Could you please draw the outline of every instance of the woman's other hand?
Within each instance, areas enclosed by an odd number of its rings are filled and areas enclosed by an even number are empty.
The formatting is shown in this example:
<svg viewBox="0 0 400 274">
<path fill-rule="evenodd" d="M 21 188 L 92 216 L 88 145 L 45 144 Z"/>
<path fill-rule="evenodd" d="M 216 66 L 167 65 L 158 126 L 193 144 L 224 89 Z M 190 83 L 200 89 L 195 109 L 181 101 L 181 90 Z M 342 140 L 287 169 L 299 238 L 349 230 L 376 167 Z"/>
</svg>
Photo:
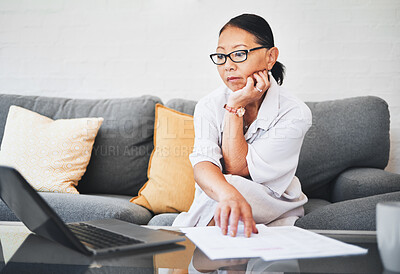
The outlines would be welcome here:
<svg viewBox="0 0 400 274">
<path fill-rule="evenodd" d="M 252 233 L 258 233 L 255 222 L 253 218 L 252 211 L 251 207 L 242 195 L 238 192 L 234 193 L 231 193 L 220 200 L 217 206 L 214 216 L 215 224 L 220 227 L 223 234 L 227 235 L 229 226 L 230 236 L 235 237 L 237 233 L 239 219 L 244 223 L 244 232 L 246 237 L 250 237 Z"/>
<path fill-rule="evenodd" d="M 262 70 L 264 71 L 259 71 L 254 73 L 248 77 L 245 87 L 241 89 L 236 91 L 230 95 L 228 100 L 227 105 L 232 107 L 236 107 L 240 106 L 244 107 L 249 104 L 259 100 L 264 95 L 265 91 L 269 89 L 270 85 L 268 78 L 268 74 L 267 70 Z"/>
<path fill-rule="evenodd" d="M 216 225 L 220 227 L 224 235 L 227 235 L 229 225 L 232 236 L 236 236 L 239 219 L 244 223 L 246 236 L 250 237 L 251 233 L 258 233 L 253 217 L 251 207 L 246 200 L 234 186 L 227 182 L 219 167 L 208 161 L 202 161 L 194 165 L 194 177 L 196 182 L 207 195 L 212 199 L 218 202 L 214 215 L 215 226 Z"/>
</svg>

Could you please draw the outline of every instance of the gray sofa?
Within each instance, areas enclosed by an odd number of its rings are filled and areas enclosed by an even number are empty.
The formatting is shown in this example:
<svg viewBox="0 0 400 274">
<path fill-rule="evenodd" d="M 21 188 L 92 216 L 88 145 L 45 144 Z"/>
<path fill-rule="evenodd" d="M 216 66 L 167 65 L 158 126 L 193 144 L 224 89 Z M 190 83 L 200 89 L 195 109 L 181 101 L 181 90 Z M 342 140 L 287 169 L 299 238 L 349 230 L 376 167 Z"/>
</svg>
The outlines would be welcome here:
<svg viewBox="0 0 400 274">
<path fill-rule="evenodd" d="M 400 175 L 384 171 L 389 155 L 389 115 L 387 103 L 380 98 L 370 96 L 339 100 L 307 103 L 313 114 L 313 125 L 307 133 L 301 152 L 298 169 L 296 173 L 302 183 L 303 189 L 310 201 L 305 205 L 306 215 L 297 221 L 296 225 L 303 228 L 322 229 L 375 230 L 375 207 L 378 202 L 392 200 L 400 201 Z M 96 138 L 91 159 L 86 172 L 78 186 L 79 194 L 39 193 L 66 222 L 70 222 L 94 219 L 115 218 L 138 224 L 161 225 L 170 225 L 177 214 L 162 214 L 154 216 L 149 210 L 129 202 L 147 180 L 147 166 L 153 147 L 154 113 L 156 103 L 162 103 L 159 98 L 152 96 L 143 96 L 135 98 L 94 100 L 55 98 L 35 96 L 0 95 L 0 139 L 2 139 L 7 115 L 10 105 L 17 105 L 34 111 L 54 119 L 86 117 L 104 117 L 104 121 Z M 172 99 L 165 106 L 193 115 L 196 102 L 182 99 Z M 0 200 L 0 221 L 14 221 L 18 220 L 4 203 Z"/>
</svg>

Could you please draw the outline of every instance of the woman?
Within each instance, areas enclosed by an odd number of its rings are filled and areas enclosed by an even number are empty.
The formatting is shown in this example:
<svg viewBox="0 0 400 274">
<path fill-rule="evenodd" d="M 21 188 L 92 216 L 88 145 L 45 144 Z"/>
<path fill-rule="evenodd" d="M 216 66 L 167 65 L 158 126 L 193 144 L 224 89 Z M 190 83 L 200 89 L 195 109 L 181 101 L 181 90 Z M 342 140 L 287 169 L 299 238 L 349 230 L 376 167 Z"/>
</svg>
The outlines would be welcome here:
<svg viewBox="0 0 400 274">
<path fill-rule="evenodd" d="M 303 205 L 307 202 L 307 197 L 302 193 L 300 182 L 295 176 L 300 150 L 304 136 L 311 124 L 311 112 L 306 105 L 290 93 L 280 87 L 283 81 L 284 66 L 277 61 L 279 51 L 274 45 L 274 39 L 269 24 L 261 17 L 251 14 L 244 14 L 230 20 L 220 31 L 216 53 L 210 55 L 225 85 L 200 100 L 196 106 L 194 115 L 195 141 L 193 153 L 189 156 L 194 169 L 196 188 L 195 198 L 189 211 L 178 215 L 174 222 L 173 226 L 197 226 L 218 225 L 225 236 L 228 232 L 232 236 L 236 236 L 239 221 L 244 222 L 244 233 L 248 238 L 252 233 L 257 233 L 256 223 L 275 225 L 293 225 L 298 218 L 304 215 Z"/>
</svg>

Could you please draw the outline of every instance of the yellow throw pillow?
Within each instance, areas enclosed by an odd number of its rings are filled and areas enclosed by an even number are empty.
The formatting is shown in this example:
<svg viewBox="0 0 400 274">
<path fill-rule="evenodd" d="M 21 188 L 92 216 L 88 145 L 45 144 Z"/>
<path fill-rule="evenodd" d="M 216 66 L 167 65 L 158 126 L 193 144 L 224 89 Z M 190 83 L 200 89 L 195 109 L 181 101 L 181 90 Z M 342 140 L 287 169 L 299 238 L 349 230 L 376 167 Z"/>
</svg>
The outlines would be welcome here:
<svg viewBox="0 0 400 274">
<path fill-rule="evenodd" d="M 11 166 L 17 169 L 28 182 L 38 191 L 73 193 L 78 193 L 75 187 L 85 172 L 90 159 L 94 141 L 98 131 L 103 121 L 103 118 L 88 118 L 66 119 L 53 120 L 32 111 L 16 106 L 11 106 L 8 114 L 1 146 L 0 157 L 0 165 L 4 165 Z"/>
<path fill-rule="evenodd" d="M 131 199 L 132 202 L 147 208 L 156 214 L 171 212 L 179 212 L 188 211 L 194 199 L 195 188 L 195 184 L 192 165 L 189 160 L 189 154 L 192 152 L 194 143 L 194 133 L 193 116 L 179 112 L 166 107 L 157 103 L 155 113 L 154 149 L 151 155 L 148 168 L 148 180 L 139 192 L 138 196 Z"/>
</svg>

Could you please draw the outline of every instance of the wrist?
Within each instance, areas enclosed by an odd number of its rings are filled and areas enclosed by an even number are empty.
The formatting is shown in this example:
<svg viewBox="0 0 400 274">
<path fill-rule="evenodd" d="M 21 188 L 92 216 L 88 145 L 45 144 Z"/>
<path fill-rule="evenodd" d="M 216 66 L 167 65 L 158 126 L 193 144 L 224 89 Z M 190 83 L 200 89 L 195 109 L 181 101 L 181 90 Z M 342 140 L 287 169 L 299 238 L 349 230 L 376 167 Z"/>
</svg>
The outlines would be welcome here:
<svg viewBox="0 0 400 274">
<path fill-rule="evenodd" d="M 230 200 L 235 200 L 237 196 L 237 195 L 241 195 L 239 191 L 234 187 L 231 185 L 229 185 L 228 188 L 224 189 L 223 191 L 219 191 L 218 194 L 218 202 Z"/>
<path fill-rule="evenodd" d="M 223 107 L 224 109 L 230 113 L 234 114 L 235 115 L 240 118 L 245 114 L 245 108 L 240 106 L 240 107 L 235 108 L 230 106 L 227 105 L 229 104 L 225 104 Z"/>
<path fill-rule="evenodd" d="M 246 106 L 242 103 L 244 102 L 242 102 L 231 100 L 228 99 L 227 104 L 226 102 L 227 106 L 234 108 L 244 107 Z"/>
</svg>

